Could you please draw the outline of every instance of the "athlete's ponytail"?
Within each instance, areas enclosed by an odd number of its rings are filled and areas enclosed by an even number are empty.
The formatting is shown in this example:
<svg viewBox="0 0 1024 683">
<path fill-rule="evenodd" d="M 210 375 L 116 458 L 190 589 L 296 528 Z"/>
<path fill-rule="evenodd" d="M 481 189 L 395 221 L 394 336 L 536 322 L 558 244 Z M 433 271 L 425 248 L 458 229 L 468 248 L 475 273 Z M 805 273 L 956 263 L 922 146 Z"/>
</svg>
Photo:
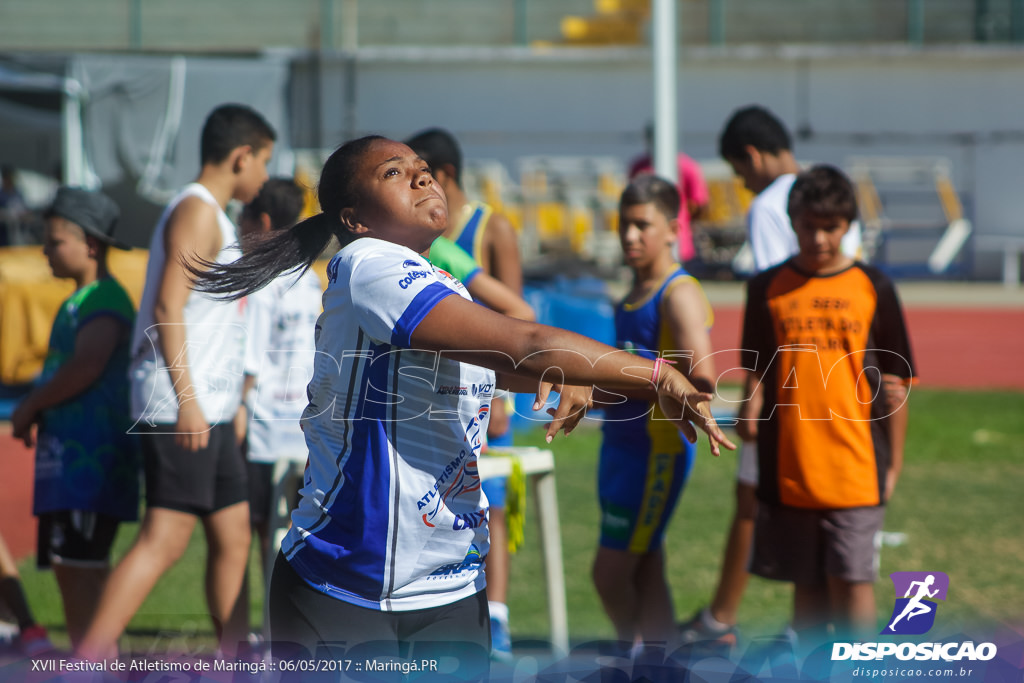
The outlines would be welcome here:
<svg viewBox="0 0 1024 683">
<path fill-rule="evenodd" d="M 342 209 L 355 206 L 358 202 L 358 164 L 364 153 L 373 142 L 385 139 L 380 136 L 367 136 L 346 143 L 333 152 L 324 165 L 317 191 L 322 212 L 304 220 L 286 230 L 274 231 L 264 235 L 255 235 L 243 240 L 243 256 L 232 263 L 222 264 L 201 261 L 183 264 L 191 274 L 196 289 L 229 300 L 239 299 L 264 287 L 281 274 L 308 269 L 328 245 L 333 235 L 344 245 L 352 241 L 352 236 L 341 223 L 340 216 Z"/>
<path fill-rule="evenodd" d="M 191 274 L 196 289 L 226 300 L 239 299 L 264 287 L 281 274 L 298 270 L 307 270 L 328 245 L 332 236 L 342 232 L 334 227 L 328 215 L 321 213 L 301 221 L 289 229 L 248 236 L 242 240 L 243 256 L 234 262 L 226 263 L 214 263 L 200 260 L 196 263 L 185 262 L 185 267 Z"/>
</svg>

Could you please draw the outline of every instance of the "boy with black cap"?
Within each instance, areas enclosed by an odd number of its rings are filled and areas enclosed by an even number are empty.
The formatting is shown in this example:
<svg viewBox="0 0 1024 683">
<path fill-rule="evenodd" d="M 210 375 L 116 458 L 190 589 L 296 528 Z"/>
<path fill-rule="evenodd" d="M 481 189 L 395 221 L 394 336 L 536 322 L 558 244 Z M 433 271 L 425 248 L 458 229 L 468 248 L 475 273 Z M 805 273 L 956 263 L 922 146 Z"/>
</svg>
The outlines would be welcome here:
<svg viewBox="0 0 1024 683">
<path fill-rule="evenodd" d="M 38 563 L 41 569 L 52 565 L 61 591 L 68 632 L 73 645 L 79 641 L 93 613 L 109 571 L 109 553 L 120 522 L 138 519 L 140 457 L 130 432 L 128 377 L 129 341 L 135 314 L 133 303 L 124 289 L 108 272 L 106 260 L 107 247 L 128 248 L 112 236 L 120 213 L 116 204 L 103 193 L 62 186 L 46 215 L 44 252 L 55 277 L 73 279 L 77 290 L 61 305 L 52 328 L 47 357 L 38 383 L 12 415 L 13 434 L 28 446 L 36 445 L 34 512 L 39 518 Z M 32 424 L 39 424 L 36 436 Z"/>
</svg>

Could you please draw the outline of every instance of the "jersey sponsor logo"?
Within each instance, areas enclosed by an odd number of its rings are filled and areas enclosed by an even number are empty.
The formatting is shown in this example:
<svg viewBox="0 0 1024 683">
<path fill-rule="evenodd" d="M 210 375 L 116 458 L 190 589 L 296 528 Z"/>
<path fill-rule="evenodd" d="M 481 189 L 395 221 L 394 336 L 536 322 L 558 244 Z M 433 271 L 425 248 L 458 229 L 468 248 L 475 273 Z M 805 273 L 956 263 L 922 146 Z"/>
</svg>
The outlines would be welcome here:
<svg viewBox="0 0 1024 683">
<path fill-rule="evenodd" d="M 425 525 L 432 528 L 437 526 L 438 516 L 448 508 L 448 503 L 459 496 L 479 491 L 481 484 L 476 464 L 475 454 L 463 448 L 457 457 L 447 464 L 436 480 L 432 488 L 423 494 L 417 503 L 418 509 L 423 511 L 420 517 Z"/>
<path fill-rule="evenodd" d="M 463 573 L 468 570 L 477 570 L 482 562 L 482 557 L 479 548 L 473 543 L 469 549 L 464 559 L 460 562 L 443 565 L 432 572 L 428 576 L 428 580 L 433 579 L 435 580 Z"/>
<path fill-rule="evenodd" d="M 492 394 L 494 389 L 494 383 L 484 383 L 480 384 L 472 383 L 472 394 L 474 397 L 478 396 L 488 396 Z"/>
<path fill-rule="evenodd" d="M 408 259 L 403 262 L 402 267 L 404 268 L 417 267 L 423 264 L 415 260 Z"/>
<path fill-rule="evenodd" d="M 329 282 L 334 283 L 336 282 L 340 265 L 340 259 L 336 257 L 331 259 L 327 267 L 326 272 Z"/>
<path fill-rule="evenodd" d="M 468 396 L 468 388 L 464 386 L 448 385 L 443 385 L 438 388 L 436 393 L 440 395 L 445 395 Z"/>
<path fill-rule="evenodd" d="M 625 507 L 612 504 L 607 504 L 603 507 L 601 521 L 601 533 L 608 538 L 624 542 L 628 540 L 633 526 L 633 515 L 632 511 Z"/>
<path fill-rule="evenodd" d="M 425 271 L 410 271 L 407 276 L 398 281 L 399 286 L 403 289 L 406 289 L 414 283 L 417 279 L 428 278 L 430 274 Z"/>
<path fill-rule="evenodd" d="M 450 281 L 455 285 L 457 289 L 466 289 L 462 282 L 447 271 L 436 266 L 434 266 L 434 270 L 443 277 Z"/>
<path fill-rule="evenodd" d="M 814 309 L 833 310 L 849 310 L 851 307 L 851 301 L 846 299 L 827 297 L 814 297 L 811 302 Z"/>
<path fill-rule="evenodd" d="M 467 427 L 465 439 L 469 446 L 460 450 L 459 454 L 448 463 L 440 474 L 431 488 L 421 496 L 417 503 L 418 510 L 422 510 L 421 519 L 426 526 L 434 528 L 439 515 L 448 508 L 448 503 L 460 496 L 471 494 L 479 495 L 481 484 L 476 459 L 482 447 L 483 429 L 482 425 L 490 406 L 483 406 Z"/>
<path fill-rule="evenodd" d="M 454 531 L 479 528 L 487 522 L 487 509 L 485 508 L 473 512 L 456 515 L 452 527 Z"/>
</svg>

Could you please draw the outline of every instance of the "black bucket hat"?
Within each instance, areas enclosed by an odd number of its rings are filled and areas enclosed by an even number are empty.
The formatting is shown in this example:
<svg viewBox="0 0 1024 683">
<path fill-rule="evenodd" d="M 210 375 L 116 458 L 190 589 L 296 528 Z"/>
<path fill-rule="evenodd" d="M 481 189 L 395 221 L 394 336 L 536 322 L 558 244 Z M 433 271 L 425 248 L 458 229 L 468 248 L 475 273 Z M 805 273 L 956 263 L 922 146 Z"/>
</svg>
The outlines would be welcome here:
<svg viewBox="0 0 1024 683">
<path fill-rule="evenodd" d="M 103 193 L 74 187 L 60 187 L 52 204 L 46 213 L 47 216 L 60 216 L 79 226 L 89 235 L 112 247 L 125 250 L 132 249 L 128 245 L 114 238 L 113 233 L 120 214 L 119 208 L 113 200 Z"/>
</svg>

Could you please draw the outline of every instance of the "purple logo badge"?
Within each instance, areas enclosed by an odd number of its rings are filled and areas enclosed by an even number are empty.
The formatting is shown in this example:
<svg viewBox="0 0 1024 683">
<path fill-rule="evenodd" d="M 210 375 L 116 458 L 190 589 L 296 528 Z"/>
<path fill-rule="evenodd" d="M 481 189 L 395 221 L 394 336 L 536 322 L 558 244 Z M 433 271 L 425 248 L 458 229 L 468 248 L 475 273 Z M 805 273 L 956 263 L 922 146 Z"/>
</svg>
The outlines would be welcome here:
<svg viewBox="0 0 1024 683">
<path fill-rule="evenodd" d="M 949 583 L 949 576 L 942 572 L 932 571 L 930 572 L 895 572 L 890 575 L 897 596 L 892 614 L 887 625 L 880 634 L 920 635 L 930 630 L 934 623 L 937 604 L 934 600 L 946 600 Z"/>
</svg>

